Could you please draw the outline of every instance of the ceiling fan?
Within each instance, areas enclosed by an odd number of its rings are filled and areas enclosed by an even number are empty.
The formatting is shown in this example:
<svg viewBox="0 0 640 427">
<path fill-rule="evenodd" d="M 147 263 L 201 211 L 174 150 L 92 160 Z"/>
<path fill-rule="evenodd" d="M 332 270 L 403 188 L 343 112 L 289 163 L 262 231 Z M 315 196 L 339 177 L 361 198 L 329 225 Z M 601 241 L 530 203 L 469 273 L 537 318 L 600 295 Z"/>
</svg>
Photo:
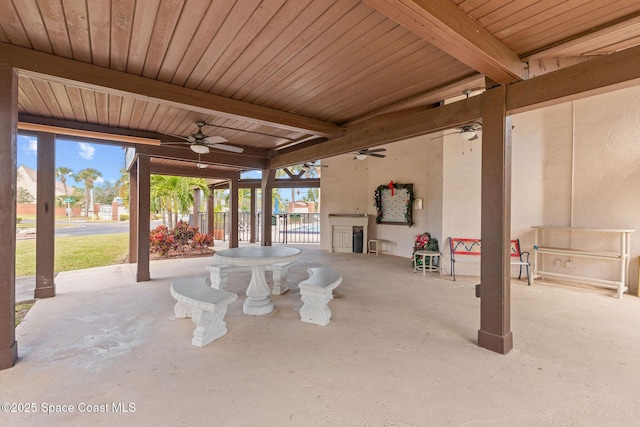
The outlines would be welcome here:
<svg viewBox="0 0 640 427">
<path fill-rule="evenodd" d="M 304 162 L 302 165 L 302 173 L 306 173 L 315 168 L 327 168 L 330 166 L 328 165 L 324 165 L 321 163 L 317 163 L 316 164 L 317 160 L 312 161 L 314 162 Z"/>
<path fill-rule="evenodd" d="M 473 122 L 473 123 L 459 127 L 458 127 L 456 131 L 451 133 L 446 134 L 442 135 L 445 136 L 454 134 L 458 134 L 462 138 L 466 140 L 472 141 L 478 139 L 478 132 L 480 132 L 482 128 L 482 124 L 478 122 Z"/>
<path fill-rule="evenodd" d="M 196 153 L 201 154 L 205 154 L 209 153 L 211 148 L 237 153 L 242 153 L 245 149 L 235 146 L 222 143 L 228 140 L 220 136 L 207 136 L 202 132 L 202 128 L 208 124 L 202 121 L 196 121 L 195 124 L 198 128 L 197 132 L 185 137 L 177 135 L 171 135 L 184 140 L 184 142 L 172 142 L 169 144 L 188 144 L 190 149 Z"/>
<path fill-rule="evenodd" d="M 383 152 L 387 150 L 384 148 L 378 148 L 376 149 L 363 149 L 353 153 L 354 154 L 355 154 L 354 160 L 362 160 L 366 159 L 367 156 L 382 158 L 387 157 L 384 155 L 378 153 Z"/>
<path fill-rule="evenodd" d="M 302 168 L 303 170 L 307 171 L 312 168 L 321 167 L 328 167 L 328 165 L 324 165 L 319 163 L 315 163 L 318 161 L 314 161 L 310 162 L 307 162 L 303 163 Z"/>
</svg>

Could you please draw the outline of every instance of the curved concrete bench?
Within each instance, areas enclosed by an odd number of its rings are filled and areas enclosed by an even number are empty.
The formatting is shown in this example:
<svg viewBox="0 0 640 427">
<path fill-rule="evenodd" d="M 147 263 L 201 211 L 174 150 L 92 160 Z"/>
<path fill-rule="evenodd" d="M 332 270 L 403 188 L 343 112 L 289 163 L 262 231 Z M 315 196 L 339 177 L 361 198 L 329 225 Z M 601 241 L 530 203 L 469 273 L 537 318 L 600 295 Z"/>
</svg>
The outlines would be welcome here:
<svg viewBox="0 0 640 427">
<path fill-rule="evenodd" d="M 227 290 L 228 274 L 236 272 L 246 272 L 251 271 L 251 268 L 247 266 L 239 266 L 223 264 L 216 264 L 206 266 L 207 271 L 209 271 L 209 279 L 211 287 L 222 290 Z M 288 273 L 288 269 L 291 263 L 289 261 L 284 263 L 275 264 L 265 266 L 265 271 L 272 271 L 273 286 L 272 293 L 274 295 L 280 295 L 285 293 L 289 290 L 287 282 Z"/>
<path fill-rule="evenodd" d="M 340 273 L 331 268 L 326 267 L 308 268 L 309 278 L 299 283 L 301 298 L 304 303 L 300 310 L 301 321 L 315 324 L 325 326 L 330 323 L 331 311 L 328 306 L 328 302 L 333 298 L 332 291 L 341 283 L 342 279 Z"/>
<path fill-rule="evenodd" d="M 177 302 L 174 308 L 176 318 L 183 318 L 190 317 L 196 326 L 191 343 L 195 346 L 202 347 L 227 334 L 226 322 L 224 320 L 228 305 L 237 300 L 237 294 L 212 288 L 208 284 L 206 278 L 196 277 L 185 277 L 176 279 L 171 286 L 171 294 Z"/>
</svg>

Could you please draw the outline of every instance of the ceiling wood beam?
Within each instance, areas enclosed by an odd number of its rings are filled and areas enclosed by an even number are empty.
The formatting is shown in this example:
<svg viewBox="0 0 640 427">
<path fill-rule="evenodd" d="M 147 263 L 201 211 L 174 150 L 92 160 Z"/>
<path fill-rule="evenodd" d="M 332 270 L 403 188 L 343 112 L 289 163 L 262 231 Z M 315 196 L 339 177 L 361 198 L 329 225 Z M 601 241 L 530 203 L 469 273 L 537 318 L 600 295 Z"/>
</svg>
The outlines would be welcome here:
<svg viewBox="0 0 640 427">
<path fill-rule="evenodd" d="M 134 144 L 160 145 L 161 140 L 165 135 L 151 132 L 128 130 L 119 128 L 75 122 L 66 120 L 19 114 L 19 122 L 18 129 L 24 134 L 35 134 L 35 132 L 44 132 L 51 133 L 73 139 L 79 139 L 114 145 L 130 146 Z"/>
<path fill-rule="evenodd" d="M 275 179 L 273 184 L 273 188 L 320 188 L 320 178 L 305 178 L 299 180 L 293 181 L 289 179 Z M 239 188 L 255 188 L 257 189 L 261 188 L 261 179 L 241 179 L 239 182 Z"/>
<path fill-rule="evenodd" d="M 347 127 L 347 135 L 310 147 L 304 147 L 299 150 L 281 154 L 271 159 L 269 168 L 274 169 L 356 151 L 413 137 L 460 126 L 478 120 L 481 116 L 481 96 L 475 96 L 464 100 L 418 112 L 395 112 L 373 118 Z"/>
<path fill-rule="evenodd" d="M 3 43 L 0 43 L 0 65 L 17 69 L 21 75 L 43 80 L 53 81 L 72 86 L 142 100 L 162 103 L 186 110 L 253 122 L 287 130 L 310 133 L 321 136 L 334 137 L 345 133 L 342 128 L 333 123 L 327 122 L 211 94 L 94 65 Z"/>
<path fill-rule="evenodd" d="M 572 37 L 566 40 L 524 55 L 523 54 L 522 61 L 530 61 L 535 59 L 552 58 L 592 54 L 593 46 L 603 45 L 608 46 L 618 41 L 625 41 L 640 31 L 640 12 L 638 12 L 608 23 L 600 27 L 593 28 L 586 32 Z"/>
<path fill-rule="evenodd" d="M 170 135 L 152 132 L 132 130 L 86 123 L 81 123 L 67 120 L 19 114 L 19 130 L 24 134 L 34 133 L 38 131 L 52 133 L 73 140 L 123 146 L 131 146 L 142 144 L 159 146 L 163 143 L 174 142 L 183 142 L 183 140 Z M 271 157 L 271 151 L 252 147 L 244 147 L 243 155 L 261 158 L 265 159 Z"/>
<path fill-rule="evenodd" d="M 203 168 L 205 169 L 198 168 L 195 163 L 193 167 L 175 166 L 153 164 L 153 159 L 150 168 L 150 173 L 158 175 L 166 175 L 201 178 L 222 179 L 239 179 L 240 172 L 216 170 L 215 168 Z"/>
<path fill-rule="evenodd" d="M 203 163 L 214 165 L 236 167 L 242 169 L 266 169 L 269 163 L 268 159 L 264 159 L 246 156 L 242 154 L 229 153 L 220 151 L 216 152 L 211 151 L 210 153 L 201 155 L 200 158 Z M 183 148 L 164 146 L 158 146 L 140 145 L 135 148 L 138 155 L 144 155 L 152 157 L 195 162 L 199 161 L 198 155 L 189 149 Z"/>
<path fill-rule="evenodd" d="M 496 82 L 503 85 L 526 79 L 526 72 L 525 65 L 517 55 L 458 7 L 449 0 L 364 0 L 364 2 L 386 16 L 433 45 Z"/>
<path fill-rule="evenodd" d="M 587 62 L 577 64 L 521 82 L 507 86 L 506 105 L 508 114 L 513 114 L 603 93 L 636 85 L 640 82 L 640 46 L 593 59 Z"/>
<path fill-rule="evenodd" d="M 46 133 L 53 134 L 57 136 L 63 136 L 72 137 L 77 139 L 81 139 L 85 138 L 93 140 L 103 140 L 113 142 L 120 142 L 128 144 L 141 144 L 160 145 L 160 140 L 132 136 L 124 135 L 119 135 L 66 128 L 55 126 L 22 122 L 18 121 L 18 127 L 19 131 L 24 131 L 30 133 Z"/>
<path fill-rule="evenodd" d="M 345 124 L 347 126 L 384 114 L 414 108 L 430 108 L 435 104 L 463 95 L 465 90 L 483 90 L 485 87 L 485 80 L 484 76 L 474 73 L 473 75 L 460 79 L 453 83 L 447 84 L 443 86 L 431 89 L 427 92 L 415 95 L 411 97 L 387 106 L 381 109 L 367 114 L 352 120 Z"/>
</svg>

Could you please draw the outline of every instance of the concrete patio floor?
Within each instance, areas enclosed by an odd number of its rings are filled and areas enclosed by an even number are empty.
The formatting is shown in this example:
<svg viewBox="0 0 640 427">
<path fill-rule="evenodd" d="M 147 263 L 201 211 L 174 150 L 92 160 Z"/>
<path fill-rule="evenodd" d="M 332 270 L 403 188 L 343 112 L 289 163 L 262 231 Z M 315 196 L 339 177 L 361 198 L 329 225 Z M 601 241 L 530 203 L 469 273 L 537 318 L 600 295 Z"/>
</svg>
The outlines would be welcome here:
<svg viewBox="0 0 640 427">
<path fill-rule="evenodd" d="M 537 282 L 533 288 L 518 280 L 512 281 L 512 325 L 515 347 L 506 357 L 476 346 L 480 301 L 474 297 L 475 277 L 459 277 L 455 283 L 447 276 L 414 274 L 409 259 L 386 255 L 334 254 L 319 250 L 317 246 L 300 245 L 303 254 L 292 266 L 289 277 L 291 291 L 274 298 L 275 312 L 264 316 L 247 316 L 241 312 L 250 273 L 241 273 L 228 287 L 239 295 L 226 315 L 229 334 L 201 349 L 190 345 L 194 324 L 189 320 L 172 320 L 174 302 L 168 290 L 173 279 L 179 276 L 203 276 L 211 257 L 151 262 L 151 282 L 135 283 L 132 264 L 61 273 L 56 277 L 57 297 L 38 301 L 16 331 L 20 357 L 15 367 L 0 372 L 2 402 L 34 403 L 35 413 L 0 413 L 1 426 L 55 425 L 254 426 L 287 426 L 576 425 L 634 426 L 640 419 L 638 356 L 640 352 L 640 299 L 627 294 L 619 301 L 613 291 Z M 326 328 L 299 321 L 301 303 L 297 283 L 307 277 L 307 267 L 329 265 L 340 271 L 344 279 L 329 305 L 334 315 Z M 75 412 L 44 414 L 47 405 L 68 405 Z"/>
</svg>

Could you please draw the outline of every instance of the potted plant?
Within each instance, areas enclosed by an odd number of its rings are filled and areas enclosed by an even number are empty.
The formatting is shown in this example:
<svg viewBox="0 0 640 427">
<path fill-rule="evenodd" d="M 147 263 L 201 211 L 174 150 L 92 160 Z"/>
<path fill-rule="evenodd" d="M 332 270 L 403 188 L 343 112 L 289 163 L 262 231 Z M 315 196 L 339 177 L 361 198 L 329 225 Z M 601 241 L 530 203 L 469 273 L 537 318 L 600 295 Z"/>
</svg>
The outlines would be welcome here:
<svg viewBox="0 0 640 427">
<path fill-rule="evenodd" d="M 432 237 L 429 232 L 425 232 L 420 234 L 415 237 L 414 242 L 413 253 L 419 250 L 422 250 L 434 252 L 439 252 L 439 247 L 437 239 Z M 422 265 L 422 259 L 420 258 L 416 261 L 414 256 L 412 256 L 412 263 L 417 262 L 417 265 Z"/>
</svg>

